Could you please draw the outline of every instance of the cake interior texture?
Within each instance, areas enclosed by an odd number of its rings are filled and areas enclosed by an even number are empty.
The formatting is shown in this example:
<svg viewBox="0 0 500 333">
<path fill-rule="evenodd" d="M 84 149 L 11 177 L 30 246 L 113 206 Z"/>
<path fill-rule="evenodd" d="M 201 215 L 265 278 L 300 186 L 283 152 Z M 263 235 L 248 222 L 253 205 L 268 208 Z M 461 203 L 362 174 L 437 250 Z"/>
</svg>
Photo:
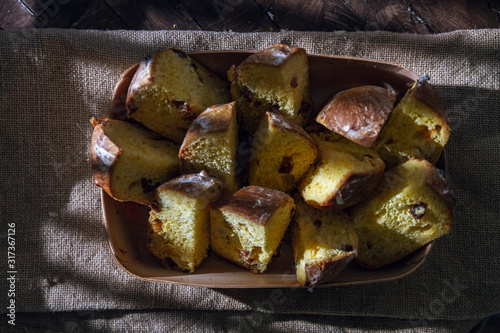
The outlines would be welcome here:
<svg viewBox="0 0 500 333">
<path fill-rule="evenodd" d="M 291 230 L 295 261 L 297 278 L 301 285 L 315 285 L 324 275 L 323 282 L 330 281 L 336 277 L 349 262 L 353 259 L 357 249 L 358 239 L 353 227 L 352 219 L 346 211 L 342 210 L 335 211 L 315 209 L 309 205 L 297 194 L 294 197 L 297 208 L 293 218 L 292 226 Z M 328 264 L 337 261 L 338 263 L 333 271 L 327 272 L 320 272 L 316 270 L 318 274 L 311 274 L 308 268 L 316 265 L 318 269 L 328 267 Z"/>
<path fill-rule="evenodd" d="M 287 192 L 292 191 L 303 177 L 311 165 L 316 159 L 317 149 L 315 144 L 306 132 L 301 129 L 298 130 L 285 123 L 284 125 L 275 124 L 272 118 L 276 117 L 268 113 L 263 118 L 260 126 L 255 135 L 252 147 L 252 153 L 249 174 L 249 181 L 250 185 L 261 186 Z"/>
<path fill-rule="evenodd" d="M 344 138 L 337 134 L 332 133 L 324 136 L 311 134 L 318 147 L 318 162 L 316 166 L 310 168 L 304 179 L 299 186 L 299 190 L 306 201 L 316 207 L 323 206 L 324 203 L 332 198 L 332 194 L 334 194 L 354 172 L 361 175 L 377 172 L 382 172 L 384 168 L 384 164 L 377 153 L 371 149 L 360 146 Z"/>
<path fill-rule="evenodd" d="M 290 222 L 295 206 L 292 198 L 288 197 L 285 202 L 281 197 L 279 204 L 268 205 L 265 192 L 263 196 L 253 196 L 245 199 L 245 204 L 237 206 L 230 204 L 211 210 L 211 243 L 213 251 L 217 254 L 252 271 L 263 273 L 267 268 L 281 241 Z M 266 192 L 271 190 L 265 189 Z"/>
<path fill-rule="evenodd" d="M 431 241 L 449 232 L 453 224 L 453 210 L 443 196 L 448 194 L 449 189 L 445 189 L 443 193 L 436 192 L 429 184 L 429 170 L 434 167 L 424 160 L 411 159 L 406 162 L 386 172 L 378 186 L 370 198 L 352 208 L 355 230 L 359 237 L 359 246 L 358 261 L 368 269 L 377 269 L 385 265 L 398 260 Z"/>
<path fill-rule="evenodd" d="M 444 147 L 448 140 L 450 133 L 450 128 L 445 118 L 437 113 L 431 106 L 420 99 L 413 96 L 411 90 L 394 109 L 373 146 L 390 168 L 410 158 L 426 159 L 435 165 Z"/>
<path fill-rule="evenodd" d="M 108 119 L 109 125 L 105 127 L 105 133 L 111 141 L 121 148 L 121 152 L 111 174 L 111 191 L 124 197 L 133 198 L 140 202 L 151 202 L 154 196 L 154 189 L 164 182 L 178 174 L 178 147 L 174 144 L 162 138 L 155 133 L 151 132 L 136 125 L 123 121 Z"/>
<path fill-rule="evenodd" d="M 239 187 L 239 181 L 236 173 L 237 165 L 238 128 L 234 104 L 220 106 L 216 106 L 209 108 L 200 115 L 190 129 L 180 150 L 181 166 L 182 173 L 205 171 L 223 181 L 224 185 L 228 192 L 235 192 Z M 221 119 L 225 124 L 221 127 L 213 123 L 220 123 Z"/>
<path fill-rule="evenodd" d="M 186 271 L 192 273 L 206 257 L 210 241 L 208 218 L 208 211 L 204 207 L 200 207 L 197 199 L 193 198 L 189 198 L 177 192 L 170 192 L 161 195 L 161 211 L 158 213 L 151 211 L 150 218 L 151 219 L 150 226 L 153 232 L 149 233 L 151 242 L 148 245 L 149 251 L 162 260 L 166 260 L 165 264 L 168 266 L 178 266 L 182 271 Z"/>
<path fill-rule="evenodd" d="M 215 104 L 228 102 L 230 98 L 227 82 L 221 79 L 181 51 L 177 50 L 164 50 L 157 53 L 152 59 L 145 61 L 144 80 L 138 80 L 136 84 L 132 83 L 129 89 L 129 94 L 132 98 L 127 105 L 130 117 L 144 124 L 151 129 L 173 140 L 177 143 L 181 143 L 188 127 L 197 116 L 208 107 Z M 136 75 L 140 75 L 141 66 Z"/>
<path fill-rule="evenodd" d="M 305 101 L 310 104 L 308 61 L 305 52 L 299 52 L 285 55 L 280 52 L 268 54 L 270 58 L 276 58 L 275 64 L 271 65 L 257 62 L 242 63 L 236 70 L 236 74 L 228 74 L 232 82 L 231 93 L 239 108 L 242 126 L 248 131 L 253 133 L 259 125 L 259 121 L 266 111 L 272 111 L 283 115 L 302 125 L 306 119 L 302 103 Z"/>
<path fill-rule="evenodd" d="M 290 221 L 290 207 L 280 207 L 269 219 L 266 225 L 261 225 L 247 219 L 243 216 L 230 212 L 216 211 L 212 219 L 213 226 L 215 235 L 217 235 L 213 241 L 213 247 L 217 249 L 217 253 L 224 254 L 229 260 L 239 263 L 244 261 L 250 268 L 255 269 L 262 273 L 266 270 L 282 239 Z"/>
<path fill-rule="evenodd" d="M 154 255 L 161 260 L 164 266 L 187 272 L 193 273 L 207 256 L 210 245 L 209 213 L 211 202 L 217 199 L 221 192 L 222 183 L 216 179 L 211 177 L 204 171 L 197 174 L 185 175 L 176 178 L 160 186 L 156 192 L 157 205 L 150 212 L 148 237 L 151 239 L 147 249 Z"/>
</svg>

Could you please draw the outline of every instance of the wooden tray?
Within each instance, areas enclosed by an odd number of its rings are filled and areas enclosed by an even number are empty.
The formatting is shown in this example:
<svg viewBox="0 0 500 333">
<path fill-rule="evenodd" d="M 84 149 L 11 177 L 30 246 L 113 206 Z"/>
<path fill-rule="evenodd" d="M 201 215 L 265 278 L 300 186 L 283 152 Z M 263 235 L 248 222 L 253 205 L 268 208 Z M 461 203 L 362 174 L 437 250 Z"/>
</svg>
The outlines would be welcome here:
<svg viewBox="0 0 500 333">
<path fill-rule="evenodd" d="M 128 273 L 140 279 L 150 281 L 216 288 L 252 288 L 299 287 L 293 268 L 293 255 L 289 241 L 282 242 L 279 257 L 274 258 L 265 274 L 254 274 L 211 253 L 196 272 L 192 274 L 166 269 L 146 250 L 149 207 L 129 202 L 117 202 L 102 190 L 103 223 L 107 233 L 108 243 L 114 259 L 119 266 Z M 310 77 L 312 96 L 316 110 L 337 92 L 360 85 L 376 85 L 395 90 L 399 99 L 419 77 L 407 69 L 394 64 L 363 59 L 332 56 L 309 55 Z M 367 271 L 360 268 L 353 262 L 331 283 L 316 286 L 315 288 L 389 281 L 400 278 L 411 273 L 423 263 L 432 247 L 431 242 L 401 260 L 376 271 Z M 192 57 L 222 77 L 226 77 L 227 71 L 233 64 L 237 65 L 253 52 L 247 51 L 208 51 L 190 53 Z M 118 82 L 112 97 L 109 117 L 121 119 L 126 119 L 125 100 L 130 81 L 138 67 L 137 63 L 122 74 Z M 445 170 L 445 159 L 443 154 L 437 166 Z"/>
</svg>

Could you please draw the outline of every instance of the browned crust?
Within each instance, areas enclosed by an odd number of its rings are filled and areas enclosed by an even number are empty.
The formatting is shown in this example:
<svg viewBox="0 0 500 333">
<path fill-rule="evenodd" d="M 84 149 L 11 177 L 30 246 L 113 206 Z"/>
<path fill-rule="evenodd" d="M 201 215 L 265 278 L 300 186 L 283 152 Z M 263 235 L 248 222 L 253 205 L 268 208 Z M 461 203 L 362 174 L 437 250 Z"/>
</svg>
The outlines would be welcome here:
<svg viewBox="0 0 500 333">
<path fill-rule="evenodd" d="M 451 128 L 449 124 L 449 117 L 447 111 L 446 106 L 441 96 L 437 90 L 429 83 L 425 77 L 416 82 L 410 90 L 405 98 L 409 97 L 419 101 L 427 105 L 430 109 L 434 111 L 437 117 L 440 119 L 445 131 L 449 134 L 451 132 Z"/>
<path fill-rule="evenodd" d="M 147 56 L 140 62 L 139 66 L 131 80 L 129 85 L 128 90 L 126 101 L 127 116 L 129 117 L 137 110 L 137 106 L 135 103 L 135 93 L 139 87 L 143 87 L 149 84 L 153 81 L 152 72 L 153 72 L 152 65 L 153 64 L 152 57 Z"/>
<path fill-rule="evenodd" d="M 421 80 L 417 81 L 408 93 L 409 96 L 418 100 L 424 103 L 437 113 L 440 117 L 444 119 L 447 124 L 449 121 L 446 106 L 442 98 L 437 90 L 425 80 Z"/>
<path fill-rule="evenodd" d="M 336 278 L 344 269 L 356 256 L 356 251 L 351 251 L 329 260 L 322 261 L 318 263 L 305 265 L 305 282 L 304 286 L 314 286 L 318 284 L 325 283 L 329 282 Z"/>
<path fill-rule="evenodd" d="M 111 175 L 112 170 L 121 153 L 121 149 L 105 134 L 105 127 L 110 125 L 109 119 L 104 117 L 99 119 L 100 120 L 96 122 L 94 118 L 93 121 L 94 129 L 91 141 L 91 149 L 90 156 L 92 169 L 93 173 L 94 183 L 108 193 L 112 197 L 117 200 L 121 200 L 120 198 L 116 198 L 112 192 Z"/>
<path fill-rule="evenodd" d="M 365 147 L 370 147 L 376 139 L 385 122 L 392 110 L 396 97 L 395 93 L 384 88 L 376 86 L 362 86 L 343 91 L 338 93 L 328 101 L 316 117 L 316 121 L 330 130 L 335 132 Z"/>
<path fill-rule="evenodd" d="M 189 153 L 189 146 L 194 139 L 198 138 L 200 134 L 205 133 L 223 132 L 228 130 L 230 125 L 233 112 L 235 108 L 235 101 L 230 103 L 217 105 L 208 108 L 197 117 L 189 127 L 182 145 L 179 152 L 179 156 L 181 159 L 184 155 Z"/>
<path fill-rule="evenodd" d="M 233 82 L 235 80 L 237 76 L 237 72 L 236 67 L 235 65 L 232 65 L 229 69 L 227 73 L 228 80 L 229 82 Z"/>
<path fill-rule="evenodd" d="M 305 50 L 301 48 L 292 47 L 284 44 L 277 44 L 272 46 L 255 53 L 246 58 L 240 65 L 241 66 L 248 64 L 255 64 L 271 66 L 276 67 L 282 67 L 287 61 L 290 57 L 300 53 L 306 54 Z"/>
<path fill-rule="evenodd" d="M 215 201 L 221 193 L 223 186 L 222 182 L 211 176 L 205 171 L 202 171 L 198 173 L 179 176 L 161 185 L 157 189 L 157 196 L 161 191 L 169 190 L 181 193 L 189 197 L 198 198 L 202 196 L 210 202 Z"/>
<path fill-rule="evenodd" d="M 191 156 L 191 144 L 203 134 L 228 131 L 235 108 L 235 102 L 230 103 L 217 105 L 208 108 L 197 117 L 189 127 L 186 134 L 183 142 L 179 150 L 180 168 L 182 172 L 187 172 L 189 163 L 185 160 Z"/>
<path fill-rule="evenodd" d="M 307 202 L 315 208 L 337 210 L 346 208 L 354 205 L 360 202 L 369 196 L 376 187 L 383 175 L 384 169 L 380 168 L 372 173 L 351 173 L 345 176 L 344 180 L 338 189 L 322 204 L 318 204 L 315 202 Z"/>
<path fill-rule="evenodd" d="M 267 121 L 269 125 L 273 128 L 281 129 L 294 132 L 300 135 L 306 139 L 310 142 L 311 146 L 316 147 L 316 144 L 309 134 L 299 125 L 295 122 L 281 115 L 277 114 L 273 112 L 266 112 Z"/>
<path fill-rule="evenodd" d="M 455 199 L 453 195 L 452 191 L 445 179 L 443 170 L 438 169 L 429 162 L 425 161 L 429 170 L 427 176 L 426 180 L 426 184 L 437 194 L 441 197 L 446 204 L 450 210 L 451 214 L 450 218 L 453 222 L 454 209 L 455 205 Z"/>
<path fill-rule="evenodd" d="M 127 95 L 129 87 L 134 76 L 139 66 L 139 63 L 136 64 L 128 68 L 120 77 L 114 89 L 112 97 L 110 102 L 110 106 L 108 112 L 108 117 L 112 119 L 125 120 L 127 119 L 127 111 L 126 107 Z"/>
<path fill-rule="evenodd" d="M 318 136 L 320 136 L 320 134 L 326 132 L 327 130 L 322 126 L 317 123 L 312 123 L 304 127 L 304 130 L 309 134 L 314 134 Z"/>
<path fill-rule="evenodd" d="M 256 186 L 248 186 L 237 191 L 220 203 L 218 208 L 222 211 L 230 212 L 241 216 L 259 225 L 265 226 L 275 211 L 279 208 L 293 202 L 292 198 L 286 194 L 280 191 Z"/>
<path fill-rule="evenodd" d="M 311 116 L 312 118 L 314 108 L 313 107 L 313 103 L 312 96 L 310 88 L 310 82 L 308 82 L 307 86 L 305 89 L 302 100 L 300 110 L 299 108 L 298 114 L 303 117 L 302 125 L 308 124 L 310 121 Z"/>
<path fill-rule="evenodd" d="M 354 205 L 360 202 L 369 196 L 376 187 L 383 175 L 384 169 L 381 168 L 373 173 L 363 174 L 353 174 L 349 175 L 335 194 L 326 205 L 333 209 L 343 209 Z"/>
</svg>

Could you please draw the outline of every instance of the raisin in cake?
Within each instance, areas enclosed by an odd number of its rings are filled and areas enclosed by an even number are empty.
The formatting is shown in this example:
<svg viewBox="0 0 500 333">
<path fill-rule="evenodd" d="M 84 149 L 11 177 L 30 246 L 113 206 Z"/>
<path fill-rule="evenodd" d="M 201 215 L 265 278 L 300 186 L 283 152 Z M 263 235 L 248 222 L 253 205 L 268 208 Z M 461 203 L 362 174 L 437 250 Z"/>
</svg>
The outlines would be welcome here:
<svg viewBox="0 0 500 333">
<path fill-rule="evenodd" d="M 216 207 L 212 209 L 210 214 L 211 226 L 211 246 L 214 253 L 255 273 L 263 273 L 267 268 L 280 243 L 291 220 L 295 207 L 293 199 L 283 192 L 256 186 L 248 186 L 237 191 L 227 198 Z"/>
<path fill-rule="evenodd" d="M 249 174 L 249 184 L 259 186 L 275 189 L 285 192 L 290 192 L 304 176 L 310 166 L 315 160 L 317 153 L 317 149 L 316 145 L 310 136 L 296 123 L 280 115 L 268 111 L 263 118 L 259 127 L 254 136 Z"/>
<path fill-rule="evenodd" d="M 191 273 L 195 271 L 206 257 L 210 244 L 209 217 L 210 203 L 214 201 L 219 197 L 222 187 L 221 182 L 202 171 L 197 174 L 182 175 L 163 184 L 157 188 L 156 195 L 157 205 L 150 211 L 148 234 L 150 241 L 147 246 L 148 250 L 156 257 L 160 259 L 165 267 Z"/>
<path fill-rule="evenodd" d="M 183 143 L 179 151 L 179 156 L 181 163 L 181 172 L 186 173 L 204 170 L 217 177 L 224 182 L 225 187 L 228 192 L 235 192 L 239 187 L 239 181 L 237 175 L 236 156 L 238 141 L 238 132 L 235 103 L 233 102 L 226 104 L 212 106 L 202 112 L 190 126 Z"/>
<path fill-rule="evenodd" d="M 141 126 L 124 121 L 111 119 L 104 117 L 96 121 L 93 117 L 92 122 L 94 128 L 91 145 L 91 161 L 95 184 L 101 187 L 113 198 L 120 201 L 133 201 L 150 206 L 154 198 L 154 189 L 161 184 L 179 174 L 178 146 Z"/>
<path fill-rule="evenodd" d="M 334 97 L 329 100 L 316 117 L 316 121 L 331 130 L 362 146 L 369 147 L 374 143 L 387 118 L 392 111 L 394 102 L 396 98 L 395 93 L 386 89 L 381 87 L 368 85 L 353 88 L 339 92 Z"/>
<path fill-rule="evenodd" d="M 308 66 L 308 60 L 305 50 L 282 44 L 278 44 L 252 54 L 237 67 L 232 66 L 228 72 L 228 77 L 231 82 L 231 94 L 238 107 L 240 124 L 244 130 L 253 133 L 257 129 L 260 120 L 266 111 L 276 112 L 296 122 L 300 125 L 304 125 L 307 120 L 312 109 L 312 100 L 310 92 Z"/>
<path fill-rule="evenodd" d="M 316 165 L 311 167 L 298 187 L 299 191 L 304 199 L 311 205 L 317 208 L 323 208 L 342 209 L 354 205 L 369 196 L 381 178 L 385 167 L 384 163 L 376 152 L 368 148 L 363 147 L 348 140 L 335 133 L 310 134 L 318 146 L 318 161 Z"/>
<path fill-rule="evenodd" d="M 315 209 L 304 201 L 298 193 L 294 197 L 296 205 L 296 209 L 291 226 L 292 242 L 298 282 L 304 286 L 313 286 L 331 281 L 336 278 L 352 259 L 356 256 L 358 239 L 353 227 L 351 216 L 343 210 L 333 211 Z"/>
<path fill-rule="evenodd" d="M 426 244 L 450 231 L 453 224 L 453 213 L 454 199 L 441 171 L 437 169 L 426 160 L 410 159 L 404 163 L 386 171 L 383 178 L 371 197 L 352 208 L 355 230 L 359 238 L 359 244 L 357 261 L 364 267 L 368 269 L 377 269 L 402 258 Z"/>
<path fill-rule="evenodd" d="M 153 57 L 146 57 L 141 63 L 131 82 L 128 92 L 126 104 L 128 112 L 128 117 L 140 122 L 154 131 L 180 144 L 191 122 L 203 111 L 209 106 L 220 103 L 225 103 L 231 100 L 227 82 L 212 73 L 199 63 L 191 58 L 185 53 L 176 49 L 158 51 Z"/>
<path fill-rule="evenodd" d="M 436 89 L 429 84 L 426 79 L 421 79 L 412 87 L 394 109 L 372 148 L 376 150 L 390 168 L 410 158 L 426 159 L 435 165 L 448 139 L 451 131 L 445 105 Z"/>
</svg>

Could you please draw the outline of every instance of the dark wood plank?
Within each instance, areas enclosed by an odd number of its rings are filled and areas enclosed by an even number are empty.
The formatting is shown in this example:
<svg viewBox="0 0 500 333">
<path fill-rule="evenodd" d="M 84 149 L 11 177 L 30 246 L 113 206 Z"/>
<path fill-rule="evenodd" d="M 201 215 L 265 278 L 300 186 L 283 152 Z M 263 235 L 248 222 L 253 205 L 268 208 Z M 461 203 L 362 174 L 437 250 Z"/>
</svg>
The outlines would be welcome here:
<svg viewBox="0 0 500 333">
<path fill-rule="evenodd" d="M 28 9 L 20 2 L 16 0 L 12 0 L 10 1 L 2 1 L 0 8 L 0 27 L 5 30 L 20 29 L 25 28 L 29 28 L 33 27 L 36 22 L 36 17 L 32 15 Z"/>
<path fill-rule="evenodd" d="M 364 0 L 345 1 L 341 0 L 288 1 L 282 0 L 213 0 L 209 1 L 195 0 L 188 1 L 132 0 L 2 0 L 0 4 L 0 28 L 6 29 L 55 27 L 62 28 L 121 29 L 144 29 L 148 30 L 167 29 L 200 29 L 216 31 L 229 30 L 243 32 L 288 29 L 288 30 L 361 31 L 377 30 L 420 33 L 441 32 L 467 28 L 500 28 L 500 0 L 479 0 L 475 1 L 455 0 L 426 1 L 420 0 L 373 0 L 368 3 Z"/>
<path fill-rule="evenodd" d="M 88 0 L 22 0 L 26 7 L 36 16 L 37 20 L 34 25 L 35 28 L 71 28 L 72 24 L 83 14 L 90 1 Z"/>
<path fill-rule="evenodd" d="M 499 22 L 500 22 L 500 0 L 486 0 L 488 8 L 496 15 Z"/>
<path fill-rule="evenodd" d="M 447 32 L 459 29 L 471 29 L 494 28 L 500 28 L 500 22 L 496 13 L 489 7 L 494 1 L 479 0 L 475 1 L 459 0 L 424 1 L 416 0 L 406 0 L 411 7 L 431 30 L 436 33 Z"/>
<path fill-rule="evenodd" d="M 55 12 L 54 17 L 63 8 L 76 8 L 82 6 L 86 7 L 90 2 L 90 0 L 21 0 L 34 14 L 35 16 L 40 17 L 45 12 L 49 13 Z"/>
<path fill-rule="evenodd" d="M 8 0 L 10 1 L 5 0 L 1 2 L 0 3 L 0 21 L 6 16 L 7 16 L 11 8 L 17 1 L 18 0 Z"/>
<path fill-rule="evenodd" d="M 337 0 L 328 0 L 329 7 L 325 8 L 325 12 L 332 12 L 332 18 L 336 14 L 348 24 L 356 31 L 387 31 L 409 33 L 416 33 L 425 34 L 430 32 L 424 24 L 414 17 L 408 6 L 404 0 L 379 0 L 371 1 L 369 7 L 365 0 L 354 0 L 348 2 Z M 329 30 L 335 29 L 335 26 L 331 26 L 327 20 L 322 29 Z"/>
<path fill-rule="evenodd" d="M 353 0 L 348 2 L 341 0 L 322 0 L 295 2 L 293 6 L 287 1 L 257 0 L 263 9 L 270 14 L 276 24 L 282 29 L 299 30 L 311 30 L 334 31 L 340 30 L 353 31 L 370 31 L 381 30 L 399 32 L 430 33 L 425 25 L 413 16 L 404 0 L 375 0 L 370 2 L 368 7 L 366 0 Z"/>
<path fill-rule="evenodd" d="M 336 30 L 354 31 L 365 30 L 367 25 L 363 18 L 354 9 L 350 4 L 346 2 L 338 3 L 334 1 L 327 1 L 324 12 L 324 18 L 322 26 L 322 31 L 338 31 Z"/>
<path fill-rule="evenodd" d="M 180 5 L 179 1 L 142 0 L 105 0 L 106 2 L 130 29 L 139 30 L 171 30 L 175 29 L 188 30 L 201 30 L 201 28 L 193 18 L 191 18 L 188 12 Z"/>
<path fill-rule="evenodd" d="M 278 28 L 283 29 L 301 31 L 313 31 L 320 30 L 323 18 L 323 9 L 325 4 L 323 0 L 300 1 L 294 1 L 278 0 L 274 1 L 270 0 L 256 0 L 256 1 Z"/>
<path fill-rule="evenodd" d="M 41 15 L 42 15 L 45 10 L 52 11 L 54 11 L 56 7 L 59 7 L 59 3 L 55 0 L 42 1 L 38 0 L 23 0 L 19 2 L 21 2 L 37 17 Z M 65 3 L 67 0 L 63 2 Z"/>
<path fill-rule="evenodd" d="M 193 19 L 199 24 L 201 28 L 205 30 L 218 31 L 230 30 L 240 32 L 269 31 L 275 30 L 276 27 L 261 7 L 252 0 L 216 0 L 212 1 L 200 0 L 182 1 L 182 5 Z"/>
<path fill-rule="evenodd" d="M 73 22 L 72 28 L 77 29 L 89 29 L 106 30 L 110 30 L 131 29 L 115 12 L 112 8 L 107 5 L 107 3 L 101 0 L 92 0 L 89 4 L 84 12 L 80 18 L 74 23 Z"/>
</svg>

